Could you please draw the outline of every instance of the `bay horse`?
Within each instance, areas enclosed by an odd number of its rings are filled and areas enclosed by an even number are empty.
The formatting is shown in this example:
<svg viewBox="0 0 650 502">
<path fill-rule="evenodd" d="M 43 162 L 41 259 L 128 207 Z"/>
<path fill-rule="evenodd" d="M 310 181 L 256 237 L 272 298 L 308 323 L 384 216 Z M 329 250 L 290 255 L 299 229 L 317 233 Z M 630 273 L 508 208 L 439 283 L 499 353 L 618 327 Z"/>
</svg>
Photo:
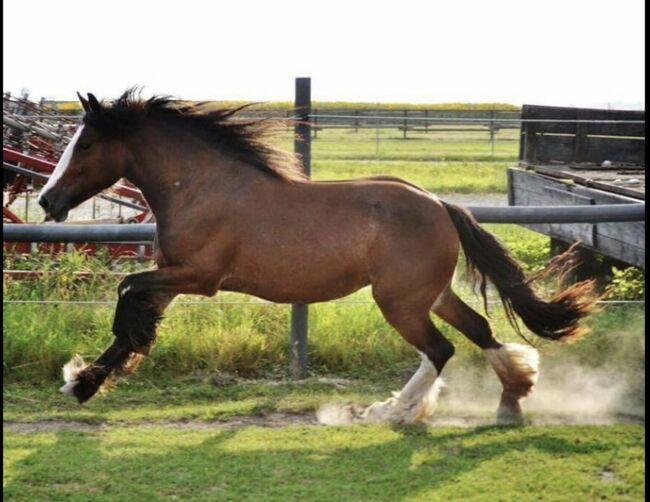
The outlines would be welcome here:
<svg viewBox="0 0 650 502">
<path fill-rule="evenodd" d="M 536 349 L 517 343 L 501 343 L 492 333 L 487 319 L 465 304 L 450 287 L 461 246 L 471 271 L 480 282 L 484 300 L 486 279 L 496 287 L 510 320 L 516 325 L 515 315 L 535 334 L 550 340 L 571 340 L 584 331 L 580 321 L 589 313 L 596 299 L 593 282 L 576 283 L 545 301 L 535 292 L 532 282 L 508 250 L 465 210 L 397 177 L 387 176 L 328 182 L 311 181 L 302 176 L 298 157 L 271 147 L 267 140 L 272 121 L 240 119 L 238 109 L 211 109 L 206 103 L 190 104 L 167 97 L 143 98 L 132 88 L 113 102 L 99 102 L 94 95 L 78 96 L 86 114 L 37 200 L 50 220 L 64 221 L 71 209 L 125 177 L 141 190 L 156 218 L 155 261 L 157 269 L 128 275 L 119 285 L 113 325 L 114 342 L 90 365 L 76 355 L 63 369 L 65 384 L 61 390 L 83 403 L 94 395 L 110 374 L 130 374 L 154 344 L 157 325 L 170 301 L 179 294 L 215 295 L 219 290 L 242 292 L 274 302 L 307 304 L 337 299 L 368 285 L 386 321 L 422 355 L 420 368 L 402 390 L 389 400 L 371 405 L 360 413 L 361 419 L 417 422 L 431 414 L 438 378 L 455 348 L 431 321 L 431 311 L 465 335 L 482 350 L 504 387 L 496 415 L 503 421 L 522 418 L 520 400 L 532 390 L 538 374 L 538 357 Z"/>
</svg>

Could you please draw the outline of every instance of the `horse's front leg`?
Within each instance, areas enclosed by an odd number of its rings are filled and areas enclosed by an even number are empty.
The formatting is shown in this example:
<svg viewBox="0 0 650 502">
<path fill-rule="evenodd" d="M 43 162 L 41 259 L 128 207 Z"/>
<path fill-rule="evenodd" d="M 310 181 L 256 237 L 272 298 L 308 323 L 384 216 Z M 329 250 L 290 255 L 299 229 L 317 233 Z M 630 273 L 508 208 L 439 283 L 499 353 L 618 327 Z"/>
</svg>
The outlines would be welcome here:
<svg viewBox="0 0 650 502">
<path fill-rule="evenodd" d="M 181 293 L 211 295 L 216 293 L 218 281 L 214 280 L 208 282 L 205 275 L 189 268 L 177 267 L 167 267 L 157 270 L 128 275 L 118 286 L 118 301 L 113 324 L 115 339 L 110 347 L 93 363 L 87 365 L 77 356 L 65 366 L 63 372 L 66 383 L 61 389 L 63 393 L 74 395 L 81 404 L 93 396 L 112 372 L 127 374 L 134 370 L 143 356 L 147 355 L 155 340 L 157 326 L 165 309 L 176 295 Z"/>
</svg>

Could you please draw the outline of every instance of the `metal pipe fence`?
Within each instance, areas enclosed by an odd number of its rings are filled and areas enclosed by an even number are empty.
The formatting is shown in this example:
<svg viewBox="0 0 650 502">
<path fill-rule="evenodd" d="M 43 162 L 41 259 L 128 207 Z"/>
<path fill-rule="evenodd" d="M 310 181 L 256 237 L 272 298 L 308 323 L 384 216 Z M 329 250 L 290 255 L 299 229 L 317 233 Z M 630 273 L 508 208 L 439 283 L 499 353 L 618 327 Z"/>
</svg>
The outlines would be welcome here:
<svg viewBox="0 0 650 502">
<path fill-rule="evenodd" d="M 567 223 L 645 221 L 645 204 L 615 204 L 613 205 L 587 206 L 514 206 L 502 207 L 480 206 L 467 208 L 479 222 L 488 223 Z M 67 242 L 152 242 L 156 231 L 155 224 L 94 224 L 86 225 L 64 224 L 3 224 L 3 241 L 8 242 L 53 242 L 58 243 Z"/>
</svg>

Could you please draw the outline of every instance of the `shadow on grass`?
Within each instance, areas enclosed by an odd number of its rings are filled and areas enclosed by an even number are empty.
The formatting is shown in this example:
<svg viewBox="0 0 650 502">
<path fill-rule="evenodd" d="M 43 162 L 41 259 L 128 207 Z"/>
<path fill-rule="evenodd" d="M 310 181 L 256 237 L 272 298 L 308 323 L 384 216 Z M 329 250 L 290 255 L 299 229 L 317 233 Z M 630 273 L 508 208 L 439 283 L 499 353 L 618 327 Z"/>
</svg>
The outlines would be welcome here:
<svg viewBox="0 0 650 502">
<path fill-rule="evenodd" d="M 530 479 L 516 479 L 528 469 L 525 464 L 515 465 L 499 457 L 516 452 L 523 461 L 528 456 L 535 457 L 539 468 L 541 456 L 571 460 L 573 466 L 589 455 L 613 456 L 622 445 L 614 438 L 603 440 L 567 438 L 553 432 L 491 426 L 459 431 L 438 431 L 416 426 L 403 426 L 385 430 L 362 427 L 351 428 L 229 429 L 214 431 L 170 430 L 138 428 L 86 433 L 59 432 L 12 465 L 3 491 L 8 500 L 150 500 L 167 499 L 192 500 L 402 500 L 418 495 L 435 500 L 439 490 L 453 488 L 456 497 L 480 496 L 506 499 L 523 494 L 510 491 L 515 483 L 530 485 Z M 542 460 L 542 468 L 557 476 Z M 24 435 L 21 440 L 28 443 L 34 439 Z M 363 445 L 356 446 L 358 436 Z"/>
</svg>

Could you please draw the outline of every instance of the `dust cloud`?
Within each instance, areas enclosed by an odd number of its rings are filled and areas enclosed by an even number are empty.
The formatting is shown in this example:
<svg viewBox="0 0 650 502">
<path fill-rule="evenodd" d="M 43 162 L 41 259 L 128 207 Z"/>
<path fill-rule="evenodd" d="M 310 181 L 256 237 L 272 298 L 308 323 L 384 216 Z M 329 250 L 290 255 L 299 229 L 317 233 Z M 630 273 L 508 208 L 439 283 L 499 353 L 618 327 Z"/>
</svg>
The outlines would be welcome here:
<svg viewBox="0 0 650 502">
<path fill-rule="evenodd" d="M 531 394 L 521 402 L 524 413 L 524 424 L 546 425 L 607 424 L 625 422 L 645 422 L 645 355 L 644 332 L 639 336 L 617 341 L 611 344 L 595 342 L 601 353 L 594 352 L 595 348 L 573 350 L 571 345 L 542 351 L 540 355 L 540 372 L 538 381 Z M 500 400 L 501 386 L 495 373 L 483 358 L 475 357 L 453 358 L 445 368 L 443 374 L 445 382 L 441 389 L 436 410 L 425 422 L 435 426 L 475 426 L 496 424 L 496 410 Z M 320 423 L 330 425 L 364 422 L 363 417 L 364 406 L 359 403 L 334 403 L 322 406 L 317 415 Z M 405 382 L 396 382 L 396 390 Z"/>
</svg>

